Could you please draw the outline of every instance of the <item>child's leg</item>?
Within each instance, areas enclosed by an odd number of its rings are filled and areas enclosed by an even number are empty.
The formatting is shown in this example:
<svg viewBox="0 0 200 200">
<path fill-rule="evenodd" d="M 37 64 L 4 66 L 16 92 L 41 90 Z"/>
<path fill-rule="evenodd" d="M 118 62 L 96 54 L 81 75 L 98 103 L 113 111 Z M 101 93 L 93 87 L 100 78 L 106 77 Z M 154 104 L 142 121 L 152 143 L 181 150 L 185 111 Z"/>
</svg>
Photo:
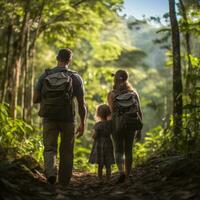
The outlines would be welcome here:
<svg viewBox="0 0 200 200">
<path fill-rule="evenodd" d="M 104 166 L 99 164 L 98 167 L 98 178 L 101 179 L 102 179 L 103 167 Z"/>
<path fill-rule="evenodd" d="M 106 165 L 106 178 L 108 182 L 110 180 L 111 172 L 111 165 Z"/>
</svg>

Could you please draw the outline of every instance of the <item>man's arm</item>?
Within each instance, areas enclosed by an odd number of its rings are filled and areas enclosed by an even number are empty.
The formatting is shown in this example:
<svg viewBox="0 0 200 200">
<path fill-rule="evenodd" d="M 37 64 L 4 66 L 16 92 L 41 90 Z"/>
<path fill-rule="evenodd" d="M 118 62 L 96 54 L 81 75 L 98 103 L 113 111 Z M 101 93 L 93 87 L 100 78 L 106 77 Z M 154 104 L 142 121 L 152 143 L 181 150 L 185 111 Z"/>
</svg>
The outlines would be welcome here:
<svg viewBox="0 0 200 200">
<path fill-rule="evenodd" d="M 33 102 L 34 104 L 42 102 L 41 101 L 41 93 L 44 77 L 45 79 L 46 74 L 44 72 L 39 78 L 35 87 L 35 88 L 33 96 Z"/>
<path fill-rule="evenodd" d="M 83 94 L 82 96 L 77 97 L 78 107 L 78 111 L 80 119 L 80 124 L 76 132 L 77 133 L 77 137 L 81 137 L 83 135 L 85 127 L 85 125 L 87 110 L 86 108 L 85 101 Z"/>
<path fill-rule="evenodd" d="M 40 92 L 36 90 L 35 89 L 33 96 L 33 102 L 34 104 L 42 102 L 41 101 L 41 92 Z"/>
</svg>

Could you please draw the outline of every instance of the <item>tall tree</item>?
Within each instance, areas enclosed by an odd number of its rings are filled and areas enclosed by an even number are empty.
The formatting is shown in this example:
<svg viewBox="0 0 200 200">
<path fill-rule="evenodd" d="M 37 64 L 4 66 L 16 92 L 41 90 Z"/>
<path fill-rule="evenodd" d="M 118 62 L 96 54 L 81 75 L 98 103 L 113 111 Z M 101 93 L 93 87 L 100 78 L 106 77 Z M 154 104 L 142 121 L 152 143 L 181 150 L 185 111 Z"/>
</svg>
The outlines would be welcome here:
<svg viewBox="0 0 200 200">
<path fill-rule="evenodd" d="M 181 11 L 182 16 L 186 27 L 186 30 L 184 36 L 185 36 L 186 48 L 187 53 L 188 67 L 188 73 L 191 73 L 192 71 L 192 65 L 190 57 L 191 53 L 190 38 L 191 38 L 190 31 L 188 29 L 189 24 L 188 23 L 187 11 L 184 4 L 182 0 L 179 0 Z M 187 76 L 186 79 L 186 90 L 190 88 L 189 83 L 189 79 L 188 77 L 190 76 Z"/>
<path fill-rule="evenodd" d="M 181 134 L 182 130 L 182 109 L 183 105 L 182 98 L 182 78 L 181 67 L 180 48 L 180 37 L 178 24 L 176 15 L 175 6 L 175 0 L 169 0 L 169 8 L 171 27 L 172 35 L 172 39 L 173 59 L 173 115 L 174 125 L 173 129 L 174 131 L 175 141 L 177 141 L 178 136 Z"/>
</svg>

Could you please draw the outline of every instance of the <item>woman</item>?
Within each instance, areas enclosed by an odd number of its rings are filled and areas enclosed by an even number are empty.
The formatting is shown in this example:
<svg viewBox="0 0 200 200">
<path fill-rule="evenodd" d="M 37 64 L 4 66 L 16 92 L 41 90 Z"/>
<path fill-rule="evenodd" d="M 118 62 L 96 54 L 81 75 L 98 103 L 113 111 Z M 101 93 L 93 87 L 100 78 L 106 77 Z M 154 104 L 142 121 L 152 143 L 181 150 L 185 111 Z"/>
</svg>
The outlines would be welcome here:
<svg viewBox="0 0 200 200">
<path fill-rule="evenodd" d="M 125 179 L 129 177 L 131 171 L 132 165 L 132 151 L 134 138 L 136 135 L 136 131 L 137 133 L 137 139 L 141 136 L 139 131 L 130 130 L 122 131 L 117 131 L 114 129 L 113 133 L 113 137 L 115 149 L 115 158 L 119 173 L 120 173 L 119 179 L 116 183 L 121 183 L 125 181 Z M 136 91 L 129 82 L 128 79 L 128 75 L 127 71 L 123 70 L 119 70 L 113 75 L 114 77 L 114 84 L 113 89 L 108 95 L 108 103 L 110 107 L 112 114 L 112 118 L 114 122 L 115 120 L 115 113 L 117 112 L 117 108 L 115 99 L 117 95 L 123 92 L 124 93 L 133 93 L 133 95 L 135 95 L 137 103 L 138 103 L 138 113 L 141 119 L 142 119 L 142 114 L 140 104 L 139 97 Z M 125 162 L 123 158 L 123 157 L 125 154 Z"/>
</svg>

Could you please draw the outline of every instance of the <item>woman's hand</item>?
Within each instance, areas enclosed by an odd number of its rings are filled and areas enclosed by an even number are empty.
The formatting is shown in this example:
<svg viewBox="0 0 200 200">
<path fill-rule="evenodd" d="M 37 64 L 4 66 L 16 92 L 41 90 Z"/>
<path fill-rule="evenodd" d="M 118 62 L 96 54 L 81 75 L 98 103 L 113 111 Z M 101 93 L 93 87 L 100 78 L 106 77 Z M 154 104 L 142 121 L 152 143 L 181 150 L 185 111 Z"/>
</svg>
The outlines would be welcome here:
<svg viewBox="0 0 200 200">
<path fill-rule="evenodd" d="M 97 135 L 97 133 L 95 131 L 92 135 L 92 138 L 95 139 L 96 139 Z"/>
</svg>

